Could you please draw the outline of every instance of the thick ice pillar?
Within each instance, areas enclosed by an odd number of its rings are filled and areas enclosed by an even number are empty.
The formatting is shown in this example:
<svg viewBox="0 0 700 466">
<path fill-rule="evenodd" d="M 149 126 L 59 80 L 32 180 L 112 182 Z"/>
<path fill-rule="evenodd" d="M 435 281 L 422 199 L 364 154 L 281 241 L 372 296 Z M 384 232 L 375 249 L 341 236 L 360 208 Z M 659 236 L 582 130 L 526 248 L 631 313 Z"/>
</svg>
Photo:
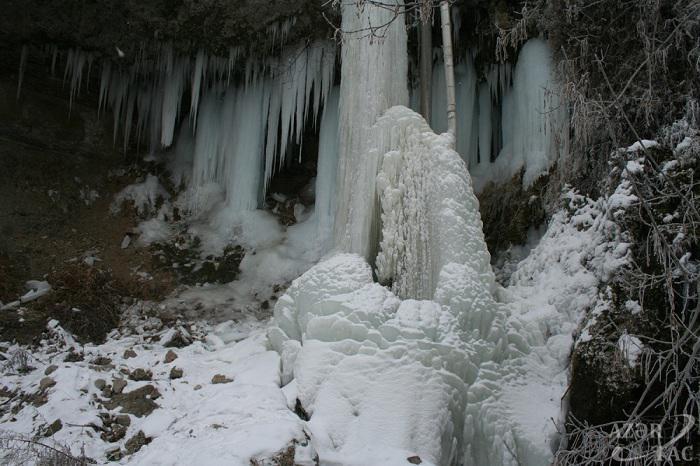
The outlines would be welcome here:
<svg viewBox="0 0 700 466">
<path fill-rule="evenodd" d="M 403 0 L 386 0 L 383 5 L 377 6 L 369 3 L 359 6 L 353 2 L 345 2 L 342 6 L 342 75 L 339 106 L 340 122 L 338 147 L 339 153 L 337 211 L 335 223 L 335 245 L 338 249 L 359 254 L 371 260 L 376 253 L 378 242 L 379 209 L 376 193 L 376 179 L 380 155 L 369 145 L 372 126 L 383 112 L 394 105 L 408 105 L 407 69 L 408 65 L 407 38 L 403 8 Z"/>
</svg>

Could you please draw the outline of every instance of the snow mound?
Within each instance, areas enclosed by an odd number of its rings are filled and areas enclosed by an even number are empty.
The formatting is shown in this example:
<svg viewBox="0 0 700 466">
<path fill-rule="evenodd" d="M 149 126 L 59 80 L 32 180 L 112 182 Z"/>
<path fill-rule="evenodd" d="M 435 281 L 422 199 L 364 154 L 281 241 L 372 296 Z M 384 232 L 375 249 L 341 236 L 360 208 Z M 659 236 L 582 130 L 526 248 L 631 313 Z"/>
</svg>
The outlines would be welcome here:
<svg viewBox="0 0 700 466">
<path fill-rule="evenodd" d="M 341 254 L 322 262 L 294 281 L 287 294 L 278 301 L 275 310 L 275 325 L 268 330 L 270 342 L 282 355 L 283 383 L 294 379 L 299 400 L 311 418 L 308 424 L 312 434 L 312 444 L 325 464 L 388 464 L 405 462 L 405 458 L 418 454 L 426 464 L 450 464 L 458 451 L 466 389 L 463 380 L 468 372 L 468 358 L 465 346 L 448 337 L 455 325 L 448 309 L 430 301 L 400 300 L 386 288 L 372 282 L 371 269 L 361 256 Z"/>
</svg>

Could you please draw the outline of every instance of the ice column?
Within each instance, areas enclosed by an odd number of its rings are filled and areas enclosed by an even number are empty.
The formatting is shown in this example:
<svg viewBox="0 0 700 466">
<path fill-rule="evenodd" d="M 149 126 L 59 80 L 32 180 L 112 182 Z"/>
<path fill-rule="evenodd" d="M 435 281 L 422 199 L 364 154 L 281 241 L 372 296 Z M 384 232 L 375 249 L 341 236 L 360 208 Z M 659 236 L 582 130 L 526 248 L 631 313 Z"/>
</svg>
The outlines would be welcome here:
<svg viewBox="0 0 700 466">
<path fill-rule="evenodd" d="M 336 204 L 335 192 L 336 184 L 336 175 L 338 163 L 338 154 L 337 141 L 339 128 L 338 123 L 338 111 L 339 89 L 334 87 L 326 101 L 320 127 L 317 175 L 316 179 L 315 214 L 317 219 L 319 239 L 324 242 L 331 238 Z"/>
<path fill-rule="evenodd" d="M 377 152 L 371 153 L 368 143 L 371 129 L 380 114 L 393 105 L 408 105 L 407 71 L 408 67 L 407 38 L 404 16 L 396 18 L 392 6 L 399 8 L 403 5 L 403 0 L 387 0 L 380 6 L 367 3 L 361 7 L 353 2 L 345 2 L 342 6 L 342 28 L 344 32 L 342 48 L 342 75 L 339 106 L 340 122 L 338 149 L 338 185 L 337 210 L 335 224 L 335 244 L 339 249 L 359 254 L 371 259 L 377 249 L 379 210 L 376 197 L 376 178 L 379 162 Z"/>
</svg>

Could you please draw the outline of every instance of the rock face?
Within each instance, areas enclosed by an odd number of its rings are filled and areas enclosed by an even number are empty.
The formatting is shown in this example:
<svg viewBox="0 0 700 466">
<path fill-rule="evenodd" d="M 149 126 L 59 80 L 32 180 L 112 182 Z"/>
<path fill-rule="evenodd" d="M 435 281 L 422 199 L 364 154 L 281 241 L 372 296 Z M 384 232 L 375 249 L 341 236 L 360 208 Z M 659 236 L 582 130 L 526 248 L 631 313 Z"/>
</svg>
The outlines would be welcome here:
<svg viewBox="0 0 700 466">
<path fill-rule="evenodd" d="M 117 59 L 116 45 L 122 52 L 125 59 L 133 58 L 140 44 L 147 44 L 155 41 L 172 42 L 178 48 L 226 50 L 232 45 L 255 45 L 257 41 L 274 39 L 267 32 L 268 26 L 296 16 L 295 26 L 290 33 L 300 36 L 327 34 L 330 28 L 321 15 L 321 3 L 309 0 L 248 0 L 244 2 L 231 2 L 227 0 L 208 0 L 204 2 L 179 2 L 175 4 L 150 0 L 110 0 L 82 5 L 69 2 L 24 2 L 16 0 L 10 0 L 4 3 L 4 10 L 0 23 L 0 35 L 4 42 L 29 42 L 33 39 L 87 49 L 95 49 Z"/>
</svg>

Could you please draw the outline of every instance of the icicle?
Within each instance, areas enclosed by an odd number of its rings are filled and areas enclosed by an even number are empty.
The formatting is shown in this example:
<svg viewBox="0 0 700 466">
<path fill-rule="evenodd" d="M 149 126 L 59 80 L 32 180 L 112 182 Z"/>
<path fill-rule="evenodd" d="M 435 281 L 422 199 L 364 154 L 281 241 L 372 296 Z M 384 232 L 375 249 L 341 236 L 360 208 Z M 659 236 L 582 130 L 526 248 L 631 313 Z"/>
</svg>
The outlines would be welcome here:
<svg viewBox="0 0 700 466">
<path fill-rule="evenodd" d="M 315 190 L 315 213 L 318 227 L 318 236 L 324 250 L 331 239 L 332 235 L 336 201 L 335 194 L 338 159 L 338 138 L 339 116 L 338 112 L 339 88 L 333 88 L 331 94 L 326 98 L 320 125 L 318 161 Z"/>
<path fill-rule="evenodd" d="M 54 45 L 53 47 L 52 45 L 52 51 L 51 72 L 51 76 L 55 76 L 55 70 L 57 59 L 58 51 L 58 47 Z"/>
<path fill-rule="evenodd" d="M 17 88 L 16 99 L 19 100 L 21 94 L 21 90 L 25 71 L 28 53 L 28 45 L 23 45 L 21 50 L 19 67 L 18 76 L 18 84 Z"/>
<path fill-rule="evenodd" d="M 135 104 L 136 97 L 135 92 L 129 92 L 126 116 L 124 122 L 124 153 L 126 153 L 128 146 L 133 120 L 133 115 Z"/>
<path fill-rule="evenodd" d="M 197 53 L 192 79 L 190 114 L 190 119 L 193 130 L 196 130 L 197 120 L 197 116 L 200 94 L 200 90 L 202 82 L 205 77 L 206 57 L 203 51 L 201 50 Z"/>
<path fill-rule="evenodd" d="M 193 171 L 189 209 L 195 215 L 208 207 L 213 193 L 223 189 L 226 196 L 226 208 L 221 215 L 229 217 L 239 212 L 257 209 L 263 167 L 260 161 L 263 152 L 266 116 L 264 109 L 271 93 L 268 83 L 256 82 L 250 85 L 227 90 L 222 103 L 213 91 L 206 95 L 202 104 L 200 122 L 196 131 Z"/>
<path fill-rule="evenodd" d="M 69 115 L 70 115 L 74 98 L 78 95 L 81 87 L 83 69 L 86 61 L 86 57 L 85 53 L 79 50 L 69 52 L 69 58 L 70 64 L 67 65 L 66 72 L 70 77 Z"/>
<path fill-rule="evenodd" d="M 478 158 L 478 125 L 477 78 L 472 59 L 468 54 L 463 63 L 458 64 L 455 69 L 456 79 L 456 90 L 457 110 L 459 115 L 458 124 L 457 151 L 465 162 L 470 166 L 476 163 Z"/>
<path fill-rule="evenodd" d="M 264 138 L 263 98 L 265 91 L 261 83 L 257 83 L 246 89 L 239 89 L 236 98 L 236 107 L 227 110 L 234 116 L 230 122 L 224 117 L 225 131 L 228 137 L 223 146 L 224 155 L 228 161 L 226 195 L 227 205 L 233 212 L 237 212 L 256 209 L 258 204 L 258 197 L 261 178 L 261 168 L 260 157 L 262 153 Z"/>
<path fill-rule="evenodd" d="M 92 70 L 92 66 L 94 59 L 94 55 L 92 54 L 87 54 L 88 71 L 86 83 L 86 90 L 89 90 L 89 86 L 91 78 Z"/>
<path fill-rule="evenodd" d="M 73 49 L 69 49 L 66 60 L 66 66 L 64 70 L 63 80 L 63 84 L 65 87 L 65 83 L 68 77 L 72 67 L 74 63 L 73 57 L 74 53 Z"/>
<path fill-rule="evenodd" d="M 202 101 L 200 112 L 200 123 L 197 128 L 194 147 L 193 170 L 189 200 L 189 211 L 195 215 L 202 211 L 209 204 L 209 197 L 212 193 L 209 188 L 211 184 L 219 181 L 217 175 L 222 171 L 217 165 L 221 161 L 218 153 L 220 129 L 220 103 L 218 97 L 213 94 L 208 94 Z"/>
<path fill-rule="evenodd" d="M 441 57 L 434 65 L 432 75 L 431 98 L 430 125 L 433 130 L 438 134 L 447 131 L 447 109 L 446 88 L 444 64 Z"/>
<path fill-rule="evenodd" d="M 479 164 L 471 169 L 477 191 L 490 181 L 501 182 L 507 180 L 524 168 L 523 184 L 527 186 L 548 169 L 565 148 L 568 131 L 565 127 L 567 121 L 566 110 L 559 105 L 554 77 L 551 51 L 547 43 L 540 39 L 532 39 L 522 46 L 514 71 L 507 65 L 494 65 L 488 74 L 487 81 L 479 87 Z M 491 154 L 497 154 L 495 161 L 491 163 Z"/>
<path fill-rule="evenodd" d="M 275 156 L 278 152 L 281 111 L 282 109 L 282 84 L 277 80 L 272 86 L 270 98 L 267 125 L 267 131 L 265 155 L 264 176 L 264 191 L 266 192 L 270 180 L 273 175 Z"/>
<path fill-rule="evenodd" d="M 372 260 L 378 243 L 378 214 L 375 179 L 378 171 L 379 155 L 369 144 L 372 127 L 381 113 L 391 106 L 408 104 L 408 87 L 407 83 L 408 61 L 406 28 L 403 16 L 392 18 L 392 8 L 381 7 L 367 3 L 361 8 L 351 1 L 341 6 L 342 31 L 364 31 L 358 34 L 346 33 L 343 38 L 342 59 L 342 77 L 339 104 L 340 123 L 338 147 L 339 152 L 337 213 L 335 223 L 335 246 L 343 250 L 356 253 Z M 382 32 L 382 40 L 373 40 L 369 31 L 370 26 L 389 24 Z M 399 7 L 403 4 L 402 0 L 387 1 Z"/>
<path fill-rule="evenodd" d="M 478 159 L 480 164 L 489 164 L 491 156 L 492 134 L 492 107 L 491 92 L 488 83 L 483 83 L 479 86 L 478 97 L 478 109 L 479 113 L 478 122 Z"/>
<path fill-rule="evenodd" d="M 168 66 L 168 70 L 164 79 L 164 89 L 161 127 L 162 125 L 162 131 L 160 143 L 164 147 L 169 147 L 173 141 L 174 131 L 180 108 L 180 102 L 184 88 L 184 79 L 185 67 L 182 61 L 178 59 L 177 63 Z"/>
</svg>

